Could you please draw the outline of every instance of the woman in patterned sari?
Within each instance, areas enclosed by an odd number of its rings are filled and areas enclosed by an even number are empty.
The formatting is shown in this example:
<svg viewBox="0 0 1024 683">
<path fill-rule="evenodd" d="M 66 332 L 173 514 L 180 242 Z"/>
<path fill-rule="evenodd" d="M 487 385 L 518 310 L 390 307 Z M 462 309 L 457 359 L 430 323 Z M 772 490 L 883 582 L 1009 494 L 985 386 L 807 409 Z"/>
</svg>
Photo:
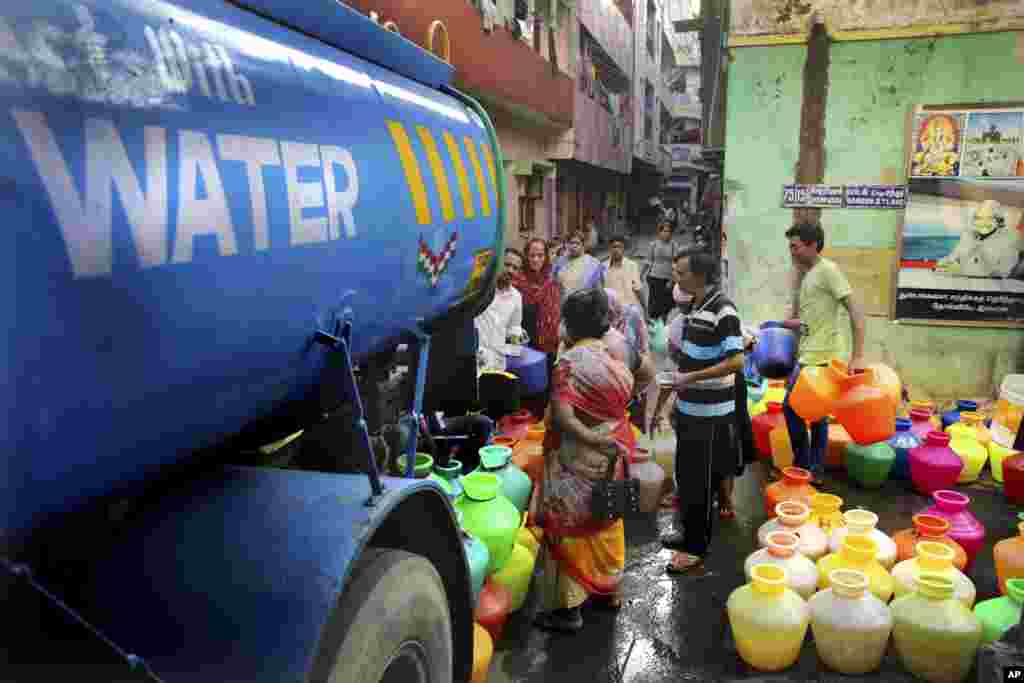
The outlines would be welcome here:
<svg viewBox="0 0 1024 683">
<path fill-rule="evenodd" d="M 616 480 L 623 476 L 623 457 L 634 449 L 634 435 L 624 414 L 633 392 L 634 376 L 622 363 L 612 358 L 602 338 L 609 329 L 607 297 L 601 289 L 579 291 L 567 299 L 561 310 L 567 338 L 566 349 L 559 357 L 553 375 L 552 399 L 544 442 L 545 469 L 539 515 L 545 542 L 544 564 L 543 609 L 535 623 L 544 629 L 574 632 L 582 628 L 581 604 L 593 595 L 603 597 L 613 608 L 619 604 L 618 590 L 625 559 L 624 523 L 621 519 L 610 522 L 596 522 L 589 511 L 594 483 L 605 478 L 611 462 Z"/>
</svg>

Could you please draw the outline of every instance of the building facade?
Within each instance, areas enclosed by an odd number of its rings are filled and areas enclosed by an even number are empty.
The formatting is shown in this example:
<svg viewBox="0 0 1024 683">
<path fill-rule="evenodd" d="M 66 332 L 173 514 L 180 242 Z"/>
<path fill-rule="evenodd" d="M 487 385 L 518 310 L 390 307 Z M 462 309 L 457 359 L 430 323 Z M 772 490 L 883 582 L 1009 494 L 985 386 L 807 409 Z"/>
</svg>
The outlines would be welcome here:
<svg viewBox="0 0 1024 683">
<path fill-rule="evenodd" d="M 582 0 L 577 4 L 579 47 L 576 79 L 573 128 L 561 136 L 554 155 L 558 162 L 557 186 L 559 229 L 562 234 L 587 227 L 592 220 L 604 239 L 623 227 L 626 214 L 626 182 L 633 164 L 632 143 L 634 138 L 633 87 L 634 33 L 631 4 L 606 0 Z"/>
<path fill-rule="evenodd" d="M 790 17 L 766 11 L 761 0 L 734 0 L 731 13 L 725 141 L 725 180 L 728 253 L 735 266 L 738 305 L 744 319 L 754 322 L 784 317 L 790 296 L 784 275 L 790 268 L 785 232 L 798 216 L 820 220 L 826 232 L 826 254 L 843 268 L 867 314 L 866 353 L 868 361 L 882 361 L 897 370 L 914 399 L 992 398 L 1005 373 L 1021 371 L 1024 337 L 1019 330 L 985 326 L 907 324 L 893 320 L 897 249 L 906 213 L 901 210 L 836 208 L 795 210 L 782 208 L 782 184 L 793 183 L 906 185 L 909 119 L 915 106 L 962 104 L 999 105 L 1023 100 L 1008 84 L 1024 82 L 1024 5 L 1014 0 L 981 3 L 920 0 L 897 3 L 851 3 L 834 0 L 813 0 Z"/>
<path fill-rule="evenodd" d="M 503 171 L 507 199 L 506 244 L 519 246 L 532 235 L 547 238 L 558 229 L 558 205 L 554 156 L 564 136 L 574 125 L 575 83 L 578 49 L 578 25 L 574 0 L 533 0 L 525 2 L 450 0 L 432 0 L 428 3 L 405 0 L 346 0 L 352 7 L 368 15 L 375 14 L 381 23 L 392 22 L 403 36 L 449 61 L 455 68 L 455 86 L 480 101 L 495 124 L 505 160 Z"/>
</svg>

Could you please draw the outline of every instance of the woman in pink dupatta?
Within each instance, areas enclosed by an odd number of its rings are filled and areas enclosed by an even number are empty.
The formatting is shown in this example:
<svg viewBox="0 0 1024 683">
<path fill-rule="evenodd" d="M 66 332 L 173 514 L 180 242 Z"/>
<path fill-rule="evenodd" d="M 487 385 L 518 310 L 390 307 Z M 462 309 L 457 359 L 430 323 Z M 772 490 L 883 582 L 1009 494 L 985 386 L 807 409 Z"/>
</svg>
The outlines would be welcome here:
<svg viewBox="0 0 1024 683">
<path fill-rule="evenodd" d="M 623 458 L 634 450 L 635 437 L 624 414 L 633 392 L 634 376 L 620 361 L 613 359 L 602 339 L 609 327 L 607 298 L 602 290 L 592 289 L 569 296 L 561 311 L 567 337 L 566 348 L 557 361 L 552 380 L 552 400 L 544 442 L 545 470 L 539 514 L 545 542 L 543 609 L 535 621 L 540 628 L 573 632 L 583 627 L 579 607 L 591 596 L 603 596 L 614 606 L 618 606 L 618 590 L 625 560 L 624 521 L 598 522 L 589 514 L 594 483 L 605 478 L 611 461 L 615 479 L 623 477 Z"/>
</svg>

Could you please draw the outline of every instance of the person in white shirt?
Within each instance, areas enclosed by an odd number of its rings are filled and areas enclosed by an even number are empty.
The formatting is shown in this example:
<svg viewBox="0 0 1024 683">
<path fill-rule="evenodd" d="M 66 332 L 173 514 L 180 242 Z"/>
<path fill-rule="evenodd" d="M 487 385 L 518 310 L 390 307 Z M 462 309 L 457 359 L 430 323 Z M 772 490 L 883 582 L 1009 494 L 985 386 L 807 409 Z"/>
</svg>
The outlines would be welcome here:
<svg viewBox="0 0 1024 683">
<path fill-rule="evenodd" d="M 523 342 L 522 316 L 523 312 L 522 296 L 516 288 L 511 286 L 512 278 L 521 271 L 524 258 L 516 249 L 506 249 L 504 267 L 497 277 L 497 287 L 493 301 L 488 308 L 475 319 L 479 340 L 478 365 L 480 370 L 489 370 L 504 371 L 507 366 L 507 355 L 506 348 L 509 340 Z"/>
<path fill-rule="evenodd" d="M 643 309 L 643 281 L 641 277 L 639 265 L 632 259 L 625 256 L 627 246 L 627 238 L 621 234 L 616 234 L 609 239 L 609 260 L 606 266 L 605 275 L 605 287 L 614 290 L 619 297 L 623 306 L 635 305 Z"/>
</svg>

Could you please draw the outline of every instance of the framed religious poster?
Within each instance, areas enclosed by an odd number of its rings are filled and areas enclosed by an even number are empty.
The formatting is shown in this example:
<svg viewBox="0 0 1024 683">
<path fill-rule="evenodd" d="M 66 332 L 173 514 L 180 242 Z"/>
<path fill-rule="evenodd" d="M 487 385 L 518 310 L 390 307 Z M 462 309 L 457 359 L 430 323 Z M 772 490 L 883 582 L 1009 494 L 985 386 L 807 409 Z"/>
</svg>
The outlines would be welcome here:
<svg viewBox="0 0 1024 683">
<path fill-rule="evenodd" d="M 1024 103 L 1002 106 L 915 107 L 909 118 L 907 146 L 907 202 L 897 247 L 897 272 L 893 310 L 894 319 L 951 325 L 986 326 L 1024 326 Z"/>
</svg>

